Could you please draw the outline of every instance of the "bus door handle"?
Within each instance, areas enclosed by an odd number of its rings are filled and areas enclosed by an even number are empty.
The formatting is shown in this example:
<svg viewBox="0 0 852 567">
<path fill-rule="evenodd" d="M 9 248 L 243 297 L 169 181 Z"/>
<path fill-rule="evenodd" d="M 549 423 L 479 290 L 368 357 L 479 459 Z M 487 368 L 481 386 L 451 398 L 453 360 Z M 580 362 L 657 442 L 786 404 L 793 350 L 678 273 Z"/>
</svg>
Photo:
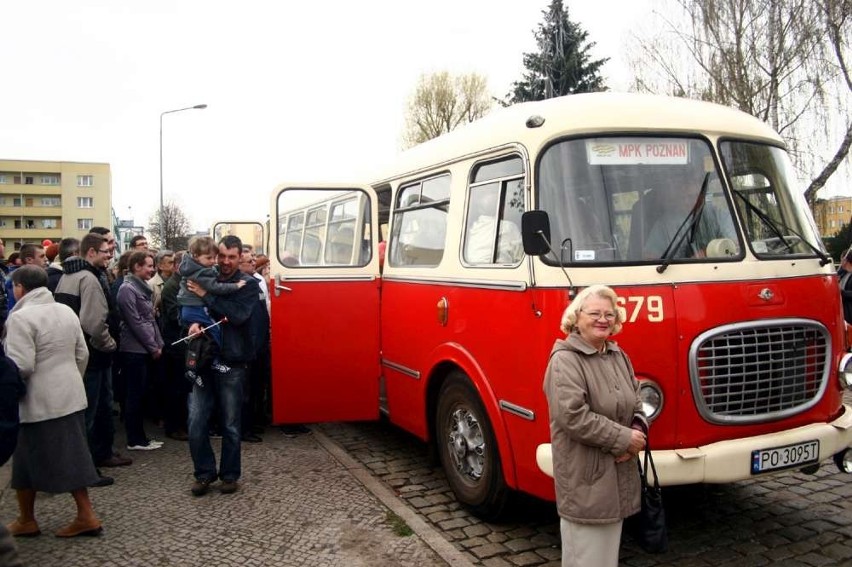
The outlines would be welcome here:
<svg viewBox="0 0 852 567">
<path fill-rule="evenodd" d="M 292 292 L 292 289 L 288 287 L 281 284 L 281 279 L 280 275 L 276 275 L 275 278 L 274 292 L 276 297 L 280 296 L 281 292 L 284 291 L 288 292 Z"/>
</svg>

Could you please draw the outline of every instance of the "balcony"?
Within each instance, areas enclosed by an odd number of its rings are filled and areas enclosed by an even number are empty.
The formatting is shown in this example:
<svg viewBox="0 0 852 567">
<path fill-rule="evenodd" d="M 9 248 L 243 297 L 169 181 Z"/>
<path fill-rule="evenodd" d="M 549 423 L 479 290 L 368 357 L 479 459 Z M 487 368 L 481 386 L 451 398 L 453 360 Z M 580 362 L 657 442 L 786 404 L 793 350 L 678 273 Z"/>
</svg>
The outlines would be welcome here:
<svg viewBox="0 0 852 567">
<path fill-rule="evenodd" d="M 0 217 L 11 217 L 15 218 L 26 217 L 62 217 L 62 210 L 61 206 L 49 207 L 51 206 L 30 206 L 26 207 L 20 206 L 0 206 Z"/>
<path fill-rule="evenodd" d="M 13 196 L 22 194 L 25 195 L 61 195 L 62 185 L 21 184 L 15 183 L 5 183 L 0 186 L 0 194 Z"/>
<path fill-rule="evenodd" d="M 62 228 L 27 228 L 19 229 L 7 227 L 0 227 L 0 237 L 7 241 L 21 239 L 29 241 L 49 238 L 57 241 L 64 237 Z"/>
</svg>

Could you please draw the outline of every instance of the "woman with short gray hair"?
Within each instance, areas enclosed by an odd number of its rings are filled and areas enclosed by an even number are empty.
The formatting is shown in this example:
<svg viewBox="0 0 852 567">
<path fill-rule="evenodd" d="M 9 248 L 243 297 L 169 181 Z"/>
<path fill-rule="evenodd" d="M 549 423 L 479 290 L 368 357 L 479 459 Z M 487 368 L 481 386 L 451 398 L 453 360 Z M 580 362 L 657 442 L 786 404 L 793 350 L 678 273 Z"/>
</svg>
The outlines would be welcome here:
<svg viewBox="0 0 852 567">
<path fill-rule="evenodd" d="M 623 519 L 640 510 L 640 482 L 637 466 L 637 455 L 645 447 L 647 426 L 638 396 L 638 386 L 629 357 L 609 338 L 621 330 L 624 315 L 617 305 L 617 296 L 611 288 L 595 284 L 581 291 L 563 313 L 561 328 L 568 336 L 555 342 L 545 376 L 544 387 L 549 409 L 557 508 L 561 521 L 562 567 L 617 567 Z"/>
</svg>

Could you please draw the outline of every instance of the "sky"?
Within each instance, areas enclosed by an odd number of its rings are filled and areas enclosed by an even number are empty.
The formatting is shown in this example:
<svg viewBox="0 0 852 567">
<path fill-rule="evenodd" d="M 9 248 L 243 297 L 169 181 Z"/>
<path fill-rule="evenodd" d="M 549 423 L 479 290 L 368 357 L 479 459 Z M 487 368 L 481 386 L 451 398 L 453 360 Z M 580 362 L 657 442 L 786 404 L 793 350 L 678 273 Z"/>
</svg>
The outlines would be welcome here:
<svg viewBox="0 0 852 567">
<path fill-rule="evenodd" d="M 195 230 L 205 230 L 216 220 L 265 219 L 274 187 L 286 181 L 356 181 L 400 151 L 407 101 L 421 74 L 445 70 L 455 73 L 475 72 L 487 76 L 493 96 L 503 98 L 523 72 L 522 53 L 536 50 L 533 34 L 550 0 L 394 0 L 324 1 L 114 0 L 3 0 L 0 5 L 2 69 L 6 80 L 0 92 L 0 158 L 9 159 L 104 162 L 111 164 L 114 212 L 143 226 L 160 205 L 160 113 L 204 103 L 209 107 L 162 116 L 163 196 L 183 208 Z M 602 70 L 612 90 L 626 90 L 629 74 L 623 55 L 630 27 L 650 9 L 648 0 L 610 0 L 603 9 L 600 3 L 565 0 L 571 19 L 580 23 L 596 44 L 593 55 L 612 59 Z"/>
</svg>

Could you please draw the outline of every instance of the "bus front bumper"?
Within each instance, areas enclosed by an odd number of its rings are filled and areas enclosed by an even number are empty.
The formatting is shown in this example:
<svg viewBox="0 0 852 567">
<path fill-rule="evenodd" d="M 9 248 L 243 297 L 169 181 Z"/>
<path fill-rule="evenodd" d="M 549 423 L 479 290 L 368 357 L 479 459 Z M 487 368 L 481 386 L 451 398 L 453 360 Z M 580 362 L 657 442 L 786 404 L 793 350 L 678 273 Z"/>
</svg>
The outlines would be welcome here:
<svg viewBox="0 0 852 567">
<path fill-rule="evenodd" d="M 752 472 L 753 452 L 819 441 L 819 463 L 852 446 L 852 407 L 844 405 L 844 414 L 834 422 L 813 424 L 781 432 L 739 439 L 722 441 L 699 447 L 653 451 L 654 460 L 661 485 L 667 486 L 702 483 L 728 483 L 752 478 L 757 475 Z M 539 445 L 536 452 L 536 460 L 539 467 L 546 475 L 553 476 L 553 457 L 550 443 Z M 767 472 L 777 472 L 784 469 L 776 469 Z"/>
</svg>

